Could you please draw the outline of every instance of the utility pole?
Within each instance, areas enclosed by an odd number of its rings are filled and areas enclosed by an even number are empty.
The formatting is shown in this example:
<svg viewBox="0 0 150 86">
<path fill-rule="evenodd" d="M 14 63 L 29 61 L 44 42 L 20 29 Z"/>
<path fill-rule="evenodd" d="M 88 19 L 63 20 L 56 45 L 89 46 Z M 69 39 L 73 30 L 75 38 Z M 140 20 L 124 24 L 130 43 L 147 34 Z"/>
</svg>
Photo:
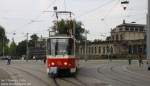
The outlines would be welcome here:
<svg viewBox="0 0 150 86">
<path fill-rule="evenodd" d="M 29 53 L 28 49 L 29 51 L 28 44 L 28 37 L 29 33 L 27 33 L 26 37 L 27 35 L 26 44 L 26 61 L 28 61 L 29 57 Z"/>
<path fill-rule="evenodd" d="M 3 58 L 5 54 L 5 44 L 4 43 L 5 43 L 4 39 L 5 41 L 4 37 L 4 33 L 3 36 L 2 40 L 3 39 L 3 44 L 2 42 L 3 46 Z"/>
<path fill-rule="evenodd" d="M 85 32 L 85 53 L 84 51 L 85 55 L 85 61 L 89 60 L 87 58 L 87 35 L 88 31 L 86 29 Z"/>
<path fill-rule="evenodd" d="M 146 47 L 147 51 L 146 49 L 146 55 L 148 62 L 148 70 L 150 70 L 150 0 L 148 0 L 148 8 L 147 21 L 147 25 L 146 29 L 147 35 L 146 33 L 147 37 L 146 41 L 147 39 L 146 43 L 148 44 L 146 44 L 147 48 Z"/>
</svg>

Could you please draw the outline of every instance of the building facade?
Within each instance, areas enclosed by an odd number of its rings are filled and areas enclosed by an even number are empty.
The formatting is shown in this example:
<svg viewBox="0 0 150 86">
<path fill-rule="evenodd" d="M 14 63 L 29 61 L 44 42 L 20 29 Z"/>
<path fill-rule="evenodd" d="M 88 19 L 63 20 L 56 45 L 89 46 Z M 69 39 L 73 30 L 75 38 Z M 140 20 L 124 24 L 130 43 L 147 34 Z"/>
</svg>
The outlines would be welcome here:
<svg viewBox="0 0 150 86">
<path fill-rule="evenodd" d="M 111 30 L 111 34 L 109 38 L 110 39 L 104 40 L 106 41 L 102 41 L 96 42 L 88 43 L 86 49 L 84 44 L 79 46 L 79 55 L 81 58 L 88 57 L 88 59 L 97 59 L 108 58 L 109 55 L 109 58 L 121 58 L 125 59 L 130 57 L 133 58 L 138 58 L 139 55 L 142 55 L 144 58 L 146 53 L 146 48 L 145 37 L 146 39 L 145 25 L 141 24 L 125 23 L 124 23 L 117 26 Z"/>
</svg>

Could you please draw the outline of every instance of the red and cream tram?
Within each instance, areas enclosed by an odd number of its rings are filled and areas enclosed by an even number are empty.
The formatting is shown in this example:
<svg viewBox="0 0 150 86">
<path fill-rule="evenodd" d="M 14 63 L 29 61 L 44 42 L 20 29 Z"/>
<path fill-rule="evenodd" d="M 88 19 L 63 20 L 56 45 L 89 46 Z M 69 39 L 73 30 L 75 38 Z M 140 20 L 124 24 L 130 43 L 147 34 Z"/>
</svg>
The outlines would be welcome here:
<svg viewBox="0 0 150 86">
<path fill-rule="evenodd" d="M 63 36 L 52 36 L 48 38 L 47 41 L 47 56 L 46 54 L 47 60 L 47 71 L 48 75 L 56 75 L 60 73 L 68 73 L 72 74 L 76 73 L 78 66 L 78 59 L 75 55 L 75 42 L 73 37 Z"/>
</svg>

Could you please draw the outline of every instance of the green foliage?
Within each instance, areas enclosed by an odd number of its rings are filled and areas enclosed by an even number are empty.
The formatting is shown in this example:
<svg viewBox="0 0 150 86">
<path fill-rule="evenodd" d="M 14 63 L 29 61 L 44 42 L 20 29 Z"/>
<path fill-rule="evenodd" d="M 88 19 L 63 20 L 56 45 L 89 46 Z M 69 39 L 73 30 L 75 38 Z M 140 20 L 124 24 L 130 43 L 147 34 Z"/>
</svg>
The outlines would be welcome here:
<svg viewBox="0 0 150 86">
<path fill-rule="evenodd" d="M 85 28 L 82 28 L 82 23 L 80 22 L 76 22 L 75 25 L 76 26 L 75 30 L 76 28 L 75 32 L 75 36 L 78 41 L 84 41 L 82 40 L 86 38 L 84 37 L 83 34 L 85 30 Z"/>
<path fill-rule="evenodd" d="M 12 41 L 9 48 L 9 55 L 14 56 L 16 56 L 16 52 L 17 46 L 15 42 L 13 41 Z"/>
<path fill-rule="evenodd" d="M 17 47 L 16 50 L 16 54 L 19 56 L 26 55 L 26 40 L 19 42 Z"/>
<path fill-rule="evenodd" d="M 1 57 L 3 52 L 3 48 L 4 46 L 5 54 L 8 54 L 8 44 L 9 40 L 7 38 L 5 33 L 5 29 L 1 26 L 0 27 L 0 55 Z"/>
<path fill-rule="evenodd" d="M 16 52 L 18 56 L 26 55 L 26 53 L 27 41 L 25 40 L 20 42 L 19 41 L 17 48 L 16 47 Z M 38 42 L 39 37 L 35 34 L 34 34 L 29 37 L 31 38 L 28 43 L 28 47 L 35 47 L 37 40 Z"/>
<path fill-rule="evenodd" d="M 37 42 L 39 38 L 36 34 L 34 34 L 30 36 L 31 40 L 29 40 L 29 47 L 35 47 Z"/>
<path fill-rule="evenodd" d="M 54 30 L 58 30 L 58 33 L 61 34 L 68 34 L 73 33 L 73 23 L 75 26 L 75 36 L 76 40 L 81 41 L 85 38 L 83 35 L 83 34 L 85 30 L 85 28 L 82 28 L 82 23 L 80 22 L 78 22 L 74 20 L 70 21 L 71 20 L 65 20 L 61 19 L 63 20 L 57 22 L 57 23 L 54 24 L 53 29 Z"/>
</svg>

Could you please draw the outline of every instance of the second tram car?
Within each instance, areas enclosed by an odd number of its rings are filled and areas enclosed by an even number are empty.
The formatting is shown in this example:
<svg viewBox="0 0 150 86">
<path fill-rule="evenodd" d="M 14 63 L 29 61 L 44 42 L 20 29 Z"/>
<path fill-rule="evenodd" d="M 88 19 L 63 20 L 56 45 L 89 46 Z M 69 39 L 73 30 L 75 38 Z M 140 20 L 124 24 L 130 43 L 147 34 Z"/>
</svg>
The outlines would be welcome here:
<svg viewBox="0 0 150 86">
<path fill-rule="evenodd" d="M 73 37 L 63 36 L 51 36 L 53 37 L 49 37 L 47 40 L 47 56 L 46 54 L 47 60 L 47 71 L 48 75 L 56 75 L 60 73 L 66 73 L 75 74 L 77 72 L 78 64 L 78 59 L 75 55 L 75 41 Z"/>
</svg>

